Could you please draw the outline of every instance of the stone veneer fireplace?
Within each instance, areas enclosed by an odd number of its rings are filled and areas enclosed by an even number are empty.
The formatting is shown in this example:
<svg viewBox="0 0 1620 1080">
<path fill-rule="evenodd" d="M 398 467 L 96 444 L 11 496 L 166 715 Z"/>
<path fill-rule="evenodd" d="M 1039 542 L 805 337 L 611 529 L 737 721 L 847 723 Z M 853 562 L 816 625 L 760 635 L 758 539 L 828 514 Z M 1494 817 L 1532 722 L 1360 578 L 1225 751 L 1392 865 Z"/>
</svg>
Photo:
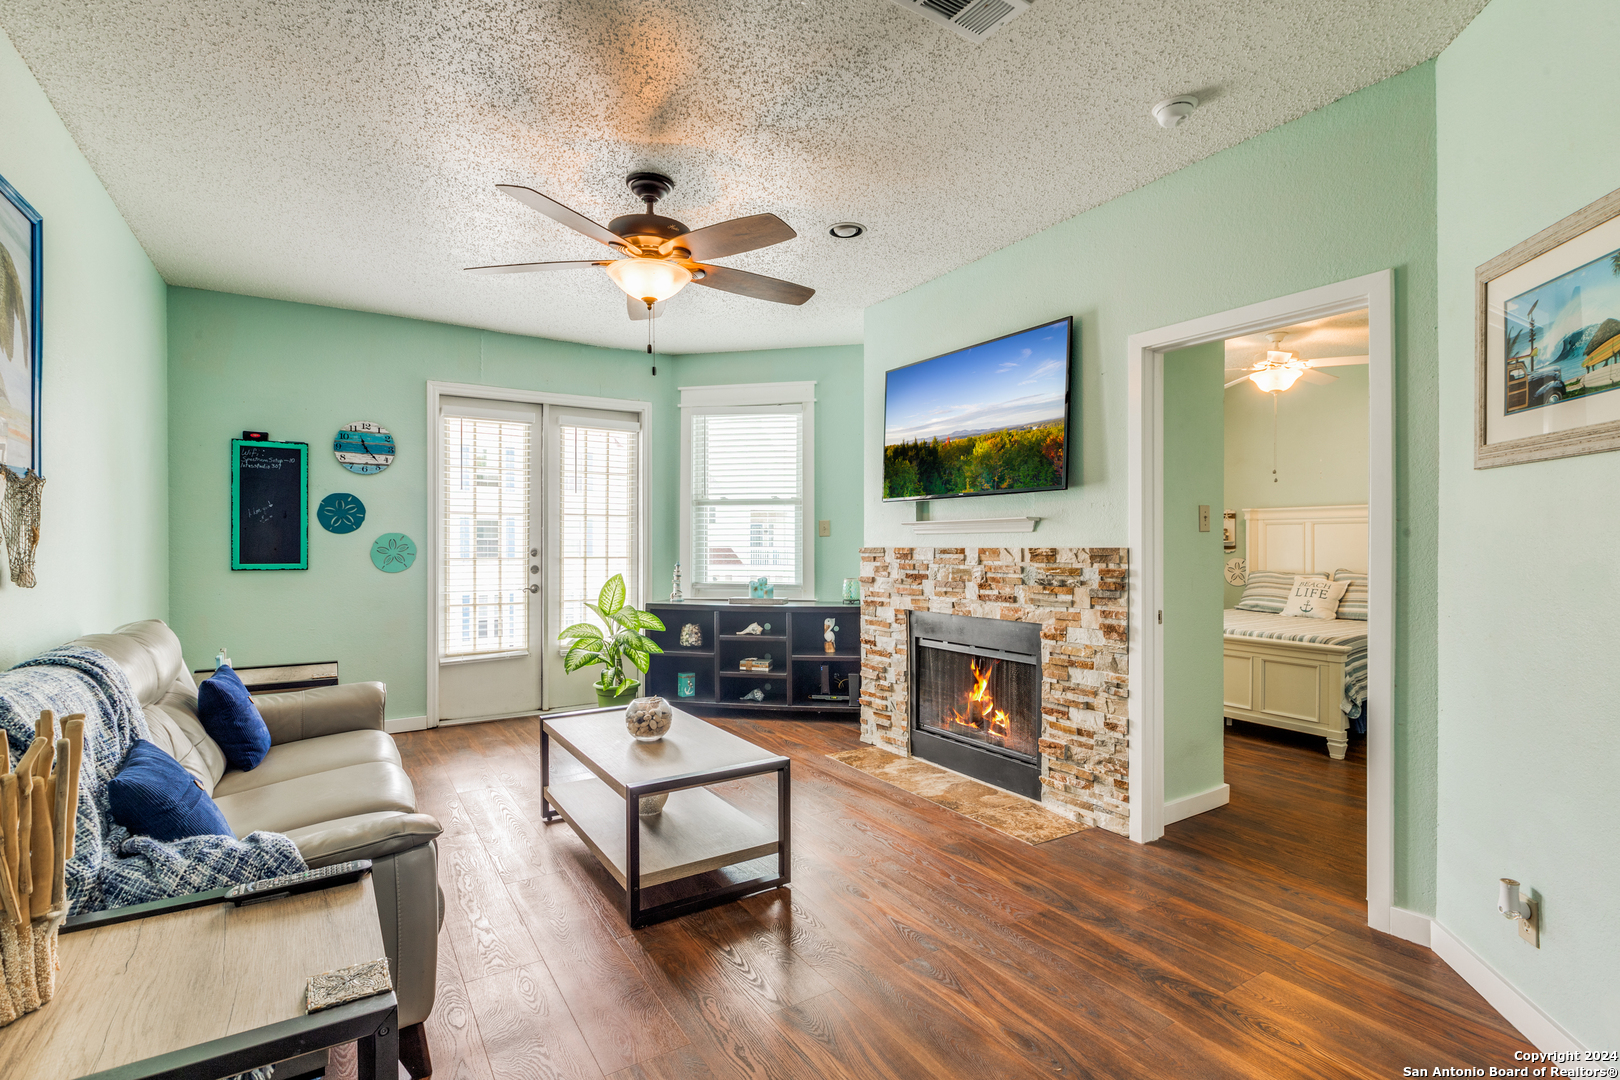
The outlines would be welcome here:
<svg viewBox="0 0 1620 1080">
<path fill-rule="evenodd" d="M 866 548 L 862 549 L 861 690 L 862 740 L 908 757 L 920 737 L 927 747 L 916 754 L 965 773 L 963 750 L 1026 765 L 1026 774 L 1039 788 L 980 777 L 1007 789 L 1038 796 L 1045 807 L 1067 818 L 1124 834 L 1129 821 L 1126 551 L 1115 548 Z M 938 642 L 957 642 L 971 619 L 1028 625 L 964 648 L 939 648 Z M 963 700 L 960 680 L 984 676 L 983 692 L 999 704 L 989 712 Z M 1024 701 L 1038 701 L 1038 730 L 1015 734 L 1009 726 L 1015 713 L 1028 717 Z M 1038 648 L 1038 694 L 1032 666 L 1019 660 Z M 961 622 L 912 618 L 913 613 L 965 617 Z M 913 732 L 914 704 L 926 719 Z M 947 761 L 929 750 L 945 743 Z M 931 694 L 935 702 L 912 701 L 917 693 Z M 1007 712 L 1005 732 L 995 713 Z"/>
</svg>

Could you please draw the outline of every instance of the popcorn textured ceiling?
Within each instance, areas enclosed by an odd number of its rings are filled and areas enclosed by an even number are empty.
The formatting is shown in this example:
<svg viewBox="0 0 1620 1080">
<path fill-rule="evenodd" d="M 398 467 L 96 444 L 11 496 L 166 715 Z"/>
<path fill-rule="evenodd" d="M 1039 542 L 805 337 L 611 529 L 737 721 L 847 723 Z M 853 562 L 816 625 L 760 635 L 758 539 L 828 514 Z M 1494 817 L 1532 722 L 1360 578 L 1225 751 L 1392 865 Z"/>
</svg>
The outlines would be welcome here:
<svg viewBox="0 0 1620 1080">
<path fill-rule="evenodd" d="M 1483 6 L 1484 0 L 1044 0 L 977 47 L 885 0 L 261 0 L 0 0 L 0 20 L 162 275 L 170 283 L 434 320 L 608 346 L 641 348 L 646 325 L 628 320 L 623 296 L 600 270 L 480 278 L 460 269 L 477 264 L 603 257 L 606 249 L 494 191 L 496 182 L 530 185 L 600 222 L 639 209 L 622 182 L 634 170 L 665 171 L 677 184 L 659 210 L 694 227 L 768 210 L 798 230 L 799 239 L 719 263 L 813 286 L 818 295 L 797 308 L 688 287 L 657 323 L 660 351 L 680 353 L 859 342 L 864 308 L 1436 55 Z M 1206 102 L 1181 128 L 1160 130 L 1147 111 L 1158 100 L 1191 90 Z M 838 241 L 826 229 L 848 219 L 868 225 L 864 238 Z"/>
</svg>

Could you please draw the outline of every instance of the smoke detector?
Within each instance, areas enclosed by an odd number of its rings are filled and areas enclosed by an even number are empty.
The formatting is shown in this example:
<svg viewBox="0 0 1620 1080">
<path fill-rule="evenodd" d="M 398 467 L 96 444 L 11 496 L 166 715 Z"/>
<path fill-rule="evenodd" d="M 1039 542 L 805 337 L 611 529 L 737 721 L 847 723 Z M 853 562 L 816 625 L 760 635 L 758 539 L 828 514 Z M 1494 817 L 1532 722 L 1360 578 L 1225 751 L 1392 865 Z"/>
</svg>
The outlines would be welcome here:
<svg viewBox="0 0 1620 1080">
<path fill-rule="evenodd" d="M 1151 108 L 1152 115 L 1159 125 L 1167 129 L 1176 127 L 1189 117 L 1198 106 L 1198 97 L 1191 95 L 1183 95 L 1160 102 Z"/>
<path fill-rule="evenodd" d="M 891 0 L 896 4 L 931 21 L 948 27 L 959 36 L 976 44 L 983 41 L 998 29 L 1030 8 L 1030 0 Z"/>
</svg>

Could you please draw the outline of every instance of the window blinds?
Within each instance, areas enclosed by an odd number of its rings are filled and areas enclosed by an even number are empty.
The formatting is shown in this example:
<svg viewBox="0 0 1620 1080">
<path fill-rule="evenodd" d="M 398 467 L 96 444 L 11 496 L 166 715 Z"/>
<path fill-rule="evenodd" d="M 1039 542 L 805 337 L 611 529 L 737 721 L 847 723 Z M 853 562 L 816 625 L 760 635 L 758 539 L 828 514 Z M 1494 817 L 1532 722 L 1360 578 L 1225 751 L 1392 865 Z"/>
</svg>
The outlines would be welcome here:
<svg viewBox="0 0 1620 1080">
<path fill-rule="evenodd" d="M 691 525 L 694 583 L 743 584 L 763 575 L 774 584 L 792 586 L 802 583 L 804 507 L 803 474 L 803 411 L 795 405 L 694 412 L 691 418 Z"/>
<path fill-rule="evenodd" d="M 525 651 L 529 648 L 528 587 L 532 424 L 520 421 L 445 415 L 443 421 L 442 648 L 442 657 L 467 657 Z"/>
<path fill-rule="evenodd" d="M 583 605 L 588 601 L 595 602 L 603 585 L 615 575 L 623 574 L 627 588 L 627 603 L 639 606 L 639 583 L 636 572 L 638 424 L 563 416 L 559 422 L 559 515 L 561 627 L 581 622 L 598 622 Z"/>
</svg>

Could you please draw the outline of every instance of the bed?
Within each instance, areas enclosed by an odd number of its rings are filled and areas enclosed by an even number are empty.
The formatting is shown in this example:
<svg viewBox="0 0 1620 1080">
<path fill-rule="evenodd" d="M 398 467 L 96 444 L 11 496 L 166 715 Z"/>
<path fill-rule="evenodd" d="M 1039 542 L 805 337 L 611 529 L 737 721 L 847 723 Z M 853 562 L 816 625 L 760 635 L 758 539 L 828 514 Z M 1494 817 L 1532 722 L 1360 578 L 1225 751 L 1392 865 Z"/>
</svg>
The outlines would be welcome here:
<svg viewBox="0 0 1620 1080">
<path fill-rule="evenodd" d="M 1347 619 L 1316 620 L 1228 608 L 1224 613 L 1224 710 L 1226 717 L 1323 736 L 1332 759 L 1344 759 L 1350 731 L 1365 732 L 1367 622 Z M 1366 505 L 1252 509 L 1245 511 L 1247 569 L 1331 576 L 1338 568 L 1365 574 L 1367 562 Z"/>
</svg>

